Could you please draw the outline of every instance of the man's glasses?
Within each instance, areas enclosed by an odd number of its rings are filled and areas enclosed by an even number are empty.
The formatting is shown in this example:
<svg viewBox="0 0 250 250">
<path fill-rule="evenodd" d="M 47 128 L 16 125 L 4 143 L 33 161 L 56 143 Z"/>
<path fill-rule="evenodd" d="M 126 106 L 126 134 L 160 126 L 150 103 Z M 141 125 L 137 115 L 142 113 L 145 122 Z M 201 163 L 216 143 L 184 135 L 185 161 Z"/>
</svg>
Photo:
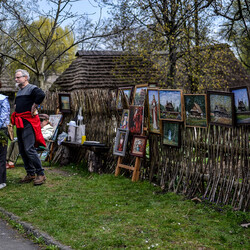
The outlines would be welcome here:
<svg viewBox="0 0 250 250">
<path fill-rule="evenodd" d="M 20 77 L 15 77 L 15 79 L 18 79 L 25 76 L 18 76 Z"/>
</svg>

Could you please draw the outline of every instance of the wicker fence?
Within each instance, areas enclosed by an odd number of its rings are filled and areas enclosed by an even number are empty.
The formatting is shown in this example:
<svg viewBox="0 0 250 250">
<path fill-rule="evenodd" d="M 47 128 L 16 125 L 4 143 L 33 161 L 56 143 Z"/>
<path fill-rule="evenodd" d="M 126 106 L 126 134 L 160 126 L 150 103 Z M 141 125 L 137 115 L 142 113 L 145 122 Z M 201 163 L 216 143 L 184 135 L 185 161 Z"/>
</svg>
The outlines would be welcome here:
<svg viewBox="0 0 250 250">
<path fill-rule="evenodd" d="M 248 211 L 250 202 L 250 145 L 249 141 L 250 135 L 250 126 L 243 126 L 232 128 L 213 126 L 206 128 L 186 128 L 182 125 L 181 134 L 181 148 L 168 147 L 162 144 L 162 136 L 154 134 L 148 134 L 149 146 L 147 157 L 142 161 L 140 175 L 141 180 L 145 179 L 160 185 L 164 191 L 171 191 L 183 194 L 189 198 L 198 197 L 208 200 L 217 204 L 231 205 L 236 209 Z M 112 108 L 112 101 L 108 90 L 92 90 L 94 89 L 71 92 L 73 113 L 66 117 L 62 129 L 65 130 L 65 124 L 75 116 L 80 106 L 83 107 L 84 117 L 84 122 L 86 125 L 86 135 L 88 140 L 95 140 L 103 142 L 110 146 L 110 151 L 107 158 L 107 165 L 106 172 L 112 173 L 115 169 L 117 159 L 113 154 L 113 147 L 115 136 L 115 130 L 118 126 L 120 117 L 118 112 Z M 44 105 L 44 110 L 50 113 L 55 112 L 57 105 L 57 93 L 49 93 L 48 91 Z M 134 158 L 128 154 L 124 158 L 125 164 L 133 164 Z M 80 159 L 86 155 L 84 151 L 81 156 L 78 152 L 77 156 Z M 123 173 L 129 176 L 128 170 L 124 170 Z M 127 153 L 129 152 L 130 144 L 129 142 Z"/>
</svg>

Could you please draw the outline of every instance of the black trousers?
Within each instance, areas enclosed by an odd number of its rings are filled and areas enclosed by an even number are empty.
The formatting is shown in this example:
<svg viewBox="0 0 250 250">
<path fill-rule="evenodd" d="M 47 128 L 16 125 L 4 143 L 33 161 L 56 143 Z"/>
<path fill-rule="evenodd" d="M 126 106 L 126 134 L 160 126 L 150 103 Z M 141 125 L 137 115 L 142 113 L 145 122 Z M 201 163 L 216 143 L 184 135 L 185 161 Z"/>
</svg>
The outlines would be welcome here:
<svg viewBox="0 0 250 250">
<path fill-rule="evenodd" d="M 6 159 L 7 149 L 7 145 L 3 146 L 4 145 L 0 144 L 0 184 L 5 183 L 6 183 Z M 7 129 L 2 129 L 0 130 L 4 131 L 7 136 Z"/>
<path fill-rule="evenodd" d="M 28 121 L 24 120 L 24 128 L 22 129 L 17 129 L 17 134 L 19 149 L 19 151 L 22 157 L 24 164 L 25 169 L 28 175 L 30 175 L 34 176 L 35 174 L 40 175 L 44 175 L 44 170 L 41 163 L 40 159 L 34 146 L 35 142 L 35 136 L 34 131 L 32 126 Z"/>
</svg>

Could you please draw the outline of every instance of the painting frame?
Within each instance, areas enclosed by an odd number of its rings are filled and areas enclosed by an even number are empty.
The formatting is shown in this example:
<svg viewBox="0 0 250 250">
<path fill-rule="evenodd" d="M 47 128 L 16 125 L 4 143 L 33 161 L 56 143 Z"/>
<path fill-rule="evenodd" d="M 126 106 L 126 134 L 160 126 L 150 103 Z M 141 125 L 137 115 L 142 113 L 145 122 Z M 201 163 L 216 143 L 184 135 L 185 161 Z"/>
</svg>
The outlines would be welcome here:
<svg viewBox="0 0 250 250">
<path fill-rule="evenodd" d="M 129 116 L 130 112 L 129 109 L 123 109 L 123 110 L 122 114 L 119 128 L 124 129 L 129 129 Z"/>
<path fill-rule="evenodd" d="M 184 118 L 185 126 L 188 127 L 194 127 L 207 128 L 208 124 L 208 116 L 207 99 L 207 95 L 205 94 L 185 94 L 183 95 L 184 103 Z"/>
<path fill-rule="evenodd" d="M 144 158 L 146 153 L 147 137 L 147 136 L 138 135 L 134 135 L 133 137 L 131 150 L 130 154 L 135 156 L 137 157 Z"/>
<path fill-rule="evenodd" d="M 125 87 L 119 87 L 117 91 L 116 107 L 118 110 L 122 110 L 124 108 L 128 108 L 131 103 L 132 98 L 133 94 L 133 86 L 129 86 Z M 123 107 L 122 98 L 124 98 L 125 103 L 126 107 Z M 129 95 L 128 97 L 126 93 L 125 92 L 125 91 L 129 91 Z"/>
<path fill-rule="evenodd" d="M 183 114 L 183 90 L 179 89 L 159 89 L 158 93 L 159 93 L 159 120 L 175 121 L 182 122 L 184 121 Z"/>
<path fill-rule="evenodd" d="M 235 115 L 235 119 L 236 125 L 244 125 L 242 126 L 249 125 L 250 123 L 250 94 L 249 87 L 245 85 L 245 86 L 232 87 L 228 90 L 234 94 L 234 99 Z M 245 110 L 242 109 L 247 109 Z M 240 109 L 239 107 L 240 105 Z"/>
<path fill-rule="evenodd" d="M 208 117 L 208 123 L 212 125 L 222 126 L 229 127 L 234 127 L 235 123 L 235 119 L 234 100 L 234 94 L 230 92 L 216 91 L 207 91 L 207 97 Z"/>
<path fill-rule="evenodd" d="M 116 133 L 116 137 L 114 146 L 113 150 L 113 154 L 119 156 L 125 156 L 127 146 L 129 131 L 128 129 L 124 129 L 118 128 Z"/>
<path fill-rule="evenodd" d="M 147 91 L 147 95 L 148 113 L 148 129 L 150 133 L 161 134 L 161 123 L 159 117 L 159 97 L 158 88 L 148 88 Z"/>
<path fill-rule="evenodd" d="M 135 85 L 134 87 L 133 98 L 132 105 L 137 106 L 144 106 L 145 100 L 146 100 L 148 84 L 138 84 L 140 85 Z M 145 90 L 142 92 L 141 91 L 141 90 Z M 143 93 L 143 95 L 141 94 L 142 93 Z"/>
<path fill-rule="evenodd" d="M 65 113 L 71 113 L 71 95 L 68 93 L 58 93 L 59 103 L 59 108 L 60 112 Z"/>
<path fill-rule="evenodd" d="M 144 122 L 144 106 L 129 105 L 129 115 L 130 113 L 129 120 L 129 130 L 131 134 L 142 134 L 143 130 Z"/>
<path fill-rule="evenodd" d="M 178 148 L 180 148 L 181 144 L 181 123 L 179 122 L 174 121 L 162 120 L 162 143 L 163 145 Z"/>
</svg>

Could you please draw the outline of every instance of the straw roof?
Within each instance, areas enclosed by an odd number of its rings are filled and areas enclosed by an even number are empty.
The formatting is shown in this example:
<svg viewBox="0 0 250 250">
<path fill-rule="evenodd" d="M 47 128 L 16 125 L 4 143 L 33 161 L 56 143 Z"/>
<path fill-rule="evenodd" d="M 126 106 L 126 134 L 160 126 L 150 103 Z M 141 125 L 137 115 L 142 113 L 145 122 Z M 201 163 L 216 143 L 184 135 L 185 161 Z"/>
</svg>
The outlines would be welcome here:
<svg viewBox="0 0 250 250">
<path fill-rule="evenodd" d="M 62 91 L 71 91 L 79 89 L 100 88 L 112 88 L 125 86 L 145 83 L 149 83 L 151 76 L 155 73 L 151 66 L 151 72 L 147 70 L 147 74 L 141 72 L 137 69 L 144 67 L 143 59 L 137 56 L 132 56 L 126 57 L 126 61 L 121 59 L 124 55 L 124 52 L 116 51 L 78 51 L 76 55 L 77 57 L 61 76 L 59 76 L 50 89 L 52 91 L 56 89 Z M 129 64 L 129 57 L 133 63 Z M 139 68 L 138 65 L 142 65 Z"/>
<path fill-rule="evenodd" d="M 15 81 L 9 76 L 7 72 L 3 72 L 0 77 L 1 87 L 0 92 L 3 93 L 13 93 L 17 92 L 17 90 L 15 86 Z"/>
<path fill-rule="evenodd" d="M 167 69 L 153 67 L 152 61 L 148 60 L 146 64 L 142 57 L 135 55 L 129 55 L 119 51 L 84 51 L 82 50 L 77 52 L 77 57 L 61 76 L 59 76 L 50 89 L 52 91 L 56 90 L 68 92 L 81 89 L 102 88 L 113 88 L 131 85 L 157 83 L 165 83 Z M 212 89 L 232 87 L 245 85 L 250 86 L 250 76 L 242 65 L 230 49 L 228 45 L 224 44 L 220 44 L 202 48 L 200 51 L 201 63 L 200 67 L 202 71 L 200 81 L 203 86 L 203 91 L 207 89 Z M 189 80 L 189 73 L 186 69 L 185 62 L 181 60 L 177 62 L 177 73 L 176 82 L 178 87 L 188 90 L 190 85 Z M 166 60 L 167 54 L 164 52 L 158 55 L 159 62 Z"/>
</svg>

